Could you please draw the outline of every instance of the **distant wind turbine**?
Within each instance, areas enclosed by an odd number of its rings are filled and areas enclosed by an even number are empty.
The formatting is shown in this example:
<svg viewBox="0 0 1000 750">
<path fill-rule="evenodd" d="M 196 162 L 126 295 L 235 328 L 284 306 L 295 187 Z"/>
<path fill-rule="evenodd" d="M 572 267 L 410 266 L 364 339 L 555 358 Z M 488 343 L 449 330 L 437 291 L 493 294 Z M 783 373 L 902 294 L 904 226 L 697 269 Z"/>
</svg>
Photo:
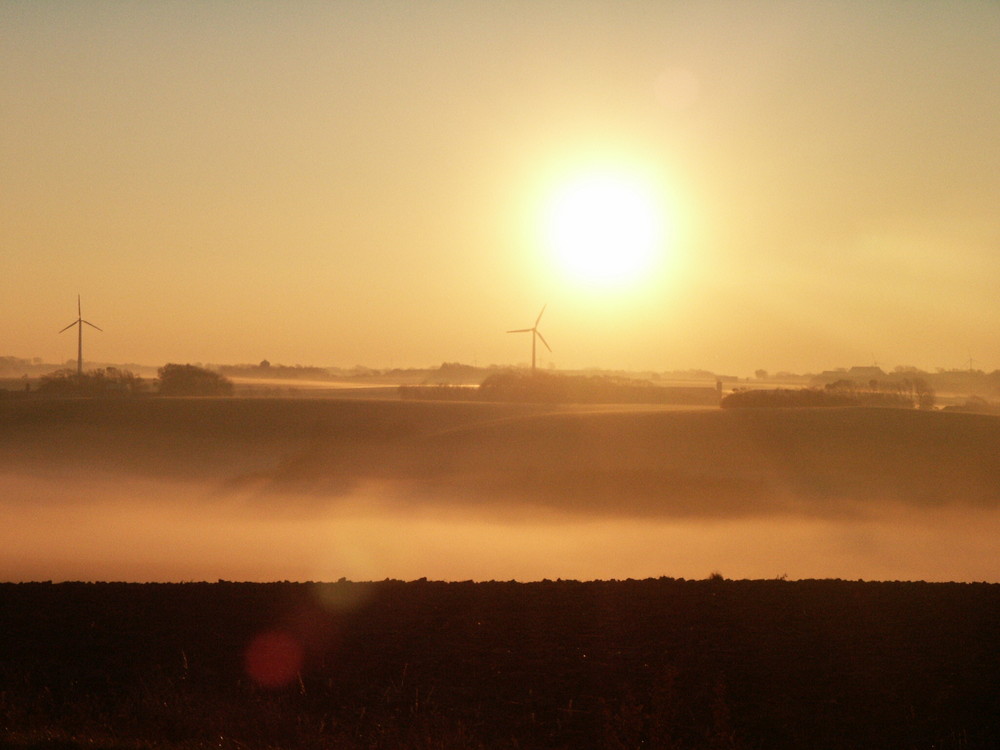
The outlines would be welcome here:
<svg viewBox="0 0 1000 750">
<path fill-rule="evenodd" d="M 86 320 L 82 319 L 80 296 L 78 294 L 78 316 L 77 320 L 68 325 L 58 332 L 61 333 L 74 326 L 78 326 L 78 376 L 82 376 L 83 370 L 82 339 L 82 334 L 83 324 L 89 325 L 99 331 L 102 331 L 102 329 Z"/>
<path fill-rule="evenodd" d="M 532 334 L 532 372 L 534 373 L 536 369 L 536 339 L 540 339 L 547 349 L 552 352 L 551 348 L 538 329 L 538 325 L 547 305 L 544 305 L 536 319 L 534 326 L 530 328 L 510 330 L 506 333 L 521 333 L 528 332 Z"/>
</svg>

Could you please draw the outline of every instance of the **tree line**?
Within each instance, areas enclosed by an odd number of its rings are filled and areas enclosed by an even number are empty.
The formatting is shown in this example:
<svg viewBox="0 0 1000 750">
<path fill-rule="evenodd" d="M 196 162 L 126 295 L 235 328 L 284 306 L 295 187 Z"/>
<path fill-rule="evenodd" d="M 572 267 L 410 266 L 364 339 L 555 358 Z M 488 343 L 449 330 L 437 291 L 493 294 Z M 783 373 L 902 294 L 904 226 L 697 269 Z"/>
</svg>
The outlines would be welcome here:
<svg viewBox="0 0 1000 750">
<path fill-rule="evenodd" d="M 158 377 L 150 380 L 144 379 L 129 370 L 113 367 L 100 368 L 80 373 L 73 369 L 61 369 L 42 377 L 37 389 L 37 393 L 52 396 L 96 397 L 148 395 L 173 396 L 232 396 L 234 383 L 221 374 L 195 365 L 169 363 L 158 369 Z"/>
</svg>

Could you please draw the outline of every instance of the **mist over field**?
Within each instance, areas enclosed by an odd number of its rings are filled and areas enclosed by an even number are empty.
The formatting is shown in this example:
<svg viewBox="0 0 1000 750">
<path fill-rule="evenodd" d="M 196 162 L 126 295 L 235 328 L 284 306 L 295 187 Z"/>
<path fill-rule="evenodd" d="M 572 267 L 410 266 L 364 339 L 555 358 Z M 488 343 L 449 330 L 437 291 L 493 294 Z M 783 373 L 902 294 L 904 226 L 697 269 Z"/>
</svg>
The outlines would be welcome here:
<svg viewBox="0 0 1000 750">
<path fill-rule="evenodd" d="M 1000 580 L 995 540 L 1000 529 L 1000 433 L 996 417 L 894 410 L 554 410 L 531 406 L 353 401 L 190 400 L 120 402 L 62 401 L 6 404 L 0 435 L 0 505 L 7 521 L 0 532 L 0 566 L 6 580 L 269 580 L 488 579 L 703 577 L 716 570 L 731 578 L 855 578 L 893 580 Z"/>
</svg>

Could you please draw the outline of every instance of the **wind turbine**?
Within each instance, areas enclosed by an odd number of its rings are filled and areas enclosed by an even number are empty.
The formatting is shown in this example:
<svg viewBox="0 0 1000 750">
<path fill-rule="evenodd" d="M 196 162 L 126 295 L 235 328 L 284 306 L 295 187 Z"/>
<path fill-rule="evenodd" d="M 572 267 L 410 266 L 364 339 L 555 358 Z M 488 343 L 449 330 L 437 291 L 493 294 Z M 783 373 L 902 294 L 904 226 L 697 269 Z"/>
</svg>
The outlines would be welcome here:
<svg viewBox="0 0 1000 750">
<path fill-rule="evenodd" d="M 80 295 L 78 295 L 78 319 L 59 331 L 61 333 L 74 326 L 78 326 L 78 377 L 82 377 L 83 370 L 82 341 L 82 330 L 83 324 L 89 325 L 99 331 L 103 331 L 99 327 L 83 319 L 81 310 Z"/>
<path fill-rule="evenodd" d="M 510 330 L 506 333 L 517 333 L 530 332 L 532 335 L 532 374 L 536 369 L 536 339 L 540 339 L 547 349 L 552 352 L 551 348 L 546 341 L 538 329 L 538 325 L 547 305 L 544 305 L 536 319 L 534 326 L 530 328 Z"/>
</svg>

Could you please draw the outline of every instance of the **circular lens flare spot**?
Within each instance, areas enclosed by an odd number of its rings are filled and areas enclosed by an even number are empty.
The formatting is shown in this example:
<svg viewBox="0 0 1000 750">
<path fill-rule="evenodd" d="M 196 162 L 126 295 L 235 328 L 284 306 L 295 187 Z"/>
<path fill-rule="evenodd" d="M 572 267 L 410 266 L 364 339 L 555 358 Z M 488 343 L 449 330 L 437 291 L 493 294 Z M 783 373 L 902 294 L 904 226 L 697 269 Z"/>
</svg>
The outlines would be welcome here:
<svg viewBox="0 0 1000 750">
<path fill-rule="evenodd" d="M 261 687 L 270 688 L 280 688 L 292 683 L 301 670 L 303 662 L 303 648 L 296 638 L 284 631 L 267 631 L 257 635 L 249 645 L 245 654 L 245 668 L 249 677 Z"/>
</svg>

